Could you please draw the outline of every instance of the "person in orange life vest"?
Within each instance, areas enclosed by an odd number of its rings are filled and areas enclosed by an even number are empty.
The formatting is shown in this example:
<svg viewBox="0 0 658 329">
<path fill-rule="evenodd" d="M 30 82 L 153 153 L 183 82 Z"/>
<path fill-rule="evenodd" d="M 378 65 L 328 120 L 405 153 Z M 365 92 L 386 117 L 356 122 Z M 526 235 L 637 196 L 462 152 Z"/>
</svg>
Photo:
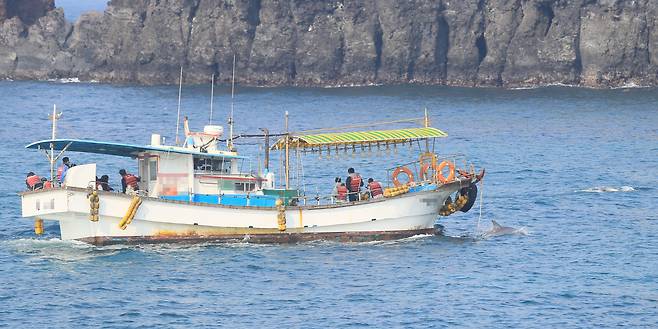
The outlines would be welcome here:
<svg viewBox="0 0 658 329">
<path fill-rule="evenodd" d="M 337 197 L 338 193 L 338 189 L 340 186 L 342 182 L 340 177 L 336 177 L 334 181 L 335 182 L 331 193 L 332 197 Z"/>
<path fill-rule="evenodd" d="M 63 159 L 62 157 L 62 165 L 59 166 L 57 170 L 57 179 L 61 185 L 64 182 L 66 174 L 69 168 L 70 168 L 75 165 L 70 162 L 68 157 L 64 157 Z"/>
<path fill-rule="evenodd" d="M 112 187 L 110 186 L 109 185 L 109 176 L 107 175 L 102 175 L 100 179 L 97 180 L 97 189 L 100 189 L 104 191 L 113 191 Z"/>
<path fill-rule="evenodd" d="M 359 174 L 355 172 L 354 168 L 348 168 L 348 176 L 346 180 L 345 184 L 349 192 L 349 201 L 356 201 L 359 199 L 359 195 L 360 189 L 364 184 L 363 180 Z"/>
<path fill-rule="evenodd" d="M 370 192 L 372 198 L 379 198 L 383 197 L 383 190 L 381 184 L 373 179 L 374 178 L 369 178 L 368 181 L 368 189 Z"/>
<path fill-rule="evenodd" d="M 333 197 L 339 202 L 346 201 L 348 192 L 347 188 L 344 183 L 343 184 L 340 177 L 336 177 L 335 179 L 335 183 L 334 187 L 332 191 L 332 197 Z"/>
<path fill-rule="evenodd" d="M 128 186 L 132 187 L 133 190 L 138 190 L 138 187 L 139 177 L 135 176 L 131 174 L 127 173 L 125 169 L 121 169 L 119 172 L 122 178 L 121 180 L 122 186 L 122 192 L 125 194 Z"/>
<path fill-rule="evenodd" d="M 25 181 L 27 186 L 28 190 L 34 190 L 43 188 L 43 183 L 41 180 L 41 178 L 34 173 L 33 172 L 29 172 Z"/>
<path fill-rule="evenodd" d="M 340 184 L 337 188 L 336 195 L 337 202 L 343 202 L 347 200 L 348 190 L 344 183 L 337 183 Z"/>
<path fill-rule="evenodd" d="M 42 178 L 41 180 L 43 184 L 43 188 L 45 189 L 49 189 L 53 187 L 53 186 L 52 182 L 46 179 L 47 178 Z"/>
</svg>

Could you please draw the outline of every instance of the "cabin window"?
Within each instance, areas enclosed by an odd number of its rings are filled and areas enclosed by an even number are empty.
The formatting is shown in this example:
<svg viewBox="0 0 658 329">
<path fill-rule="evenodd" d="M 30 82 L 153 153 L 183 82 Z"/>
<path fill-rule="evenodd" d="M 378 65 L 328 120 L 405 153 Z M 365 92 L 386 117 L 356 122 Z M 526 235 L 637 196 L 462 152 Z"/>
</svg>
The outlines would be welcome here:
<svg viewBox="0 0 658 329">
<path fill-rule="evenodd" d="M 210 172 L 219 173 L 231 173 L 231 160 L 226 160 L 222 158 L 214 158 L 194 157 L 194 167 L 196 171 Z"/>
<path fill-rule="evenodd" d="M 245 191 L 243 192 L 253 191 L 255 188 L 255 183 L 244 183 L 240 182 L 242 183 L 235 183 L 235 190 L 238 191 Z"/>
<path fill-rule="evenodd" d="M 155 159 L 150 159 L 149 162 L 149 180 L 151 181 L 155 181 L 157 178 L 157 160 Z"/>
</svg>

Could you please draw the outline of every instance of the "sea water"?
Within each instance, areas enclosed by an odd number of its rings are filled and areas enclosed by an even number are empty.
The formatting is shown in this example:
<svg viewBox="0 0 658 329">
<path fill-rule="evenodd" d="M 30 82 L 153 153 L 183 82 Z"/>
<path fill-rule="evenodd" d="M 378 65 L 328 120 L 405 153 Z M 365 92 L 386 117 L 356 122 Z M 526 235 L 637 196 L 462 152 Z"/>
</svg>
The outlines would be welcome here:
<svg viewBox="0 0 658 329">
<path fill-rule="evenodd" d="M 465 153 L 477 168 L 487 167 L 479 200 L 470 212 L 438 220 L 445 228 L 445 237 L 420 236 L 393 242 L 354 243 L 316 242 L 288 245 L 220 244 L 93 247 L 82 243 L 60 241 L 57 223 L 46 222 L 46 235 L 36 238 L 30 220 L 21 218 L 19 193 L 28 170 L 47 177 L 49 169 L 43 153 L 23 148 L 26 144 L 51 137 L 48 117 L 54 103 L 63 112 L 57 136 L 148 145 L 151 133 L 161 133 L 169 144 L 176 139 L 177 86 L 139 86 L 76 83 L 0 82 L 0 125 L 2 176 L 0 195 L 0 326 L 15 327 L 233 327 L 536 327 L 654 327 L 658 321 L 658 89 L 594 90 L 560 87 L 525 90 L 475 89 L 408 86 L 317 89 L 239 87 L 234 106 L 237 133 L 255 134 L 265 126 L 273 133 L 282 132 L 284 113 L 289 111 L 291 131 L 421 117 L 427 107 L 433 124 L 450 135 L 434 144 L 439 154 Z M 303 155 L 299 183 L 307 183 L 307 195 L 328 194 L 335 176 L 345 177 L 347 167 L 354 167 L 364 176 L 386 181 L 386 169 L 397 163 L 417 159 L 416 145 L 387 150 L 369 150 L 363 155 L 348 153 Z M 209 86 L 184 87 L 181 114 L 189 117 L 193 131 L 209 123 Z M 121 157 L 68 153 L 75 164 L 96 162 L 117 189 L 120 167 L 135 171 L 135 160 Z M 216 88 L 213 123 L 225 125 L 230 107 L 230 89 Z M 503 225 L 526 229 L 527 235 L 511 235 L 482 240 L 477 234 L 489 228 L 491 218 Z M 238 139 L 238 150 L 253 157 L 242 169 L 257 171 L 262 149 L 258 140 Z M 280 163 L 273 153 L 272 170 L 278 170 Z"/>
</svg>

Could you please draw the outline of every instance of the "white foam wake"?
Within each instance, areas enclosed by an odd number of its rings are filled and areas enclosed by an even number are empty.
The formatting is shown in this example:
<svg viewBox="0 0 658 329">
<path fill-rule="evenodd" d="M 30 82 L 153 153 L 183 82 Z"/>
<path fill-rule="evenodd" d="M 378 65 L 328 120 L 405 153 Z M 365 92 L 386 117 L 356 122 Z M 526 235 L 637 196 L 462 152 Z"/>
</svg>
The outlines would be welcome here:
<svg viewBox="0 0 658 329">
<path fill-rule="evenodd" d="M 72 262 L 86 260 L 101 256 L 106 256 L 115 254 L 119 252 L 119 248 L 113 246 L 109 247 L 103 247 L 99 248 L 89 244 L 72 240 L 62 240 L 57 238 L 47 239 L 39 239 L 21 238 L 23 239 L 7 240 L 1 243 L 18 254 L 22 254 L 35 259 L 60 261 L 67 262 Z"/>
<path fill-rule="evenodd" d="M 577 192 L 594 193 L 602 193 L 623 192 L 632 192 L 636 190 L 631 186 L 622 186 L 618 187 L 604 186 L 597 186 L 599 187 L 594 187 L 575 191 Z"/>
</svg>

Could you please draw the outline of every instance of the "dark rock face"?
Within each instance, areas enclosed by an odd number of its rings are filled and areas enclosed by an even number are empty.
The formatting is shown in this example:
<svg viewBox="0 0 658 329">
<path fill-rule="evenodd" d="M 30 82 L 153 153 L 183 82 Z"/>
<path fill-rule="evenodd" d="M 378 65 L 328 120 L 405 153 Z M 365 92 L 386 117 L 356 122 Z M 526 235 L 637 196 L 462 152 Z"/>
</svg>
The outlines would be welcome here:
<svg viewBox="0 0 658 329">
<path fill-rule="evenodd" d="M 0 0 L 0 78 L 37 79 L 75 77 L 85 80 L 145 83 L 176 83 L 180 67 L 184 66 L 187 83 L 206 82 L 214 72 L 221 82 L 230 82 L 233 56 L 237 58 L 238 82 L 253 85 L 343 85 L 379 83 L 412 83 L 472 86 L 529 86 L 555 83 L 597 87 L 658 84 L 658 2 L 651 0 L 490 0 L 468 1 L 429 0 L 354 0 L 350 1 L 300 0 L 112 0 L 105 12 L 82 15 L 74 25 L 65 22 L 61 9 L 53 9 L 53 0 Z"/>
<path fill-rule="evenodd" d="M 55 9 L 54 0 L 0 0 L 0 19 L 3 19 L 15 17 L 19 17 L 25 24 L 32 24 L 39 18 L 45 15 L 49 11 Z"/>
</svg>

